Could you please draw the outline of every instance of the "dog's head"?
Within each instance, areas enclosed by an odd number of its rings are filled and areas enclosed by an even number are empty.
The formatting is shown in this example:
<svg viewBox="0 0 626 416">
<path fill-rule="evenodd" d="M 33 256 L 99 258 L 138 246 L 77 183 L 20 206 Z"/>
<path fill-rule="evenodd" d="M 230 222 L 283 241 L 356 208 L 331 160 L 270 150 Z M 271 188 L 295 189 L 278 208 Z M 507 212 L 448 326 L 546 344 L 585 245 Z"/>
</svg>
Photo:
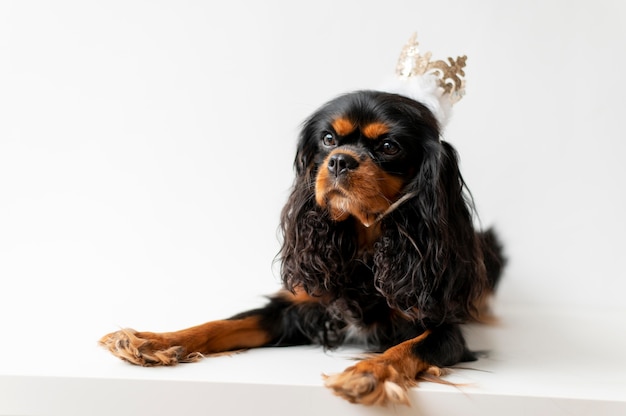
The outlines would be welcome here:
<svg viewBox="0 0 626 416">
<path fill-rule="evenodd" d="M 327 210 L 333 221 L 342 221 L 352 216 L 366 226 L 370 226 L 407 192 L 407 185 L 420 173 L 426 155 L 433 153 L 439 140 L 439 132 L 437 123 L 431 112 L 418 102 L 399 95 L 373 91 L 362 91 L 338 97 L 325 105 L 312 115 L 305 123 L 300 140 L 296 160 L 296 167 L 299 175 L 309 175 L 315 182 L 315 199 L 318 205 Z"/>
</svg>

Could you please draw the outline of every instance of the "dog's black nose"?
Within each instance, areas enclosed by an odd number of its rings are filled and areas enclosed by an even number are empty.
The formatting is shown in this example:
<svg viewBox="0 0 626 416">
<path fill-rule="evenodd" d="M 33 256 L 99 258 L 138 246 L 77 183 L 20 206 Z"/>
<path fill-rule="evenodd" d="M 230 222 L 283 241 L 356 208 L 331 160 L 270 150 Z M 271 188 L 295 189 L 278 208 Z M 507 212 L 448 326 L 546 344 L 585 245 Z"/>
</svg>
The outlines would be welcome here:
<svg viewBox="0 0 626 416">
<path fill-rule="evenodd" d="M 337 153 L 332 155 L 328 161 L 327 166 L 329 171 L 334 177 L 338 177 L 346 173 L 350 170 L 354 170 L 359 166 L 359 162 L 355 158 L 348 154 L 344 153 Z"/>
</svg>

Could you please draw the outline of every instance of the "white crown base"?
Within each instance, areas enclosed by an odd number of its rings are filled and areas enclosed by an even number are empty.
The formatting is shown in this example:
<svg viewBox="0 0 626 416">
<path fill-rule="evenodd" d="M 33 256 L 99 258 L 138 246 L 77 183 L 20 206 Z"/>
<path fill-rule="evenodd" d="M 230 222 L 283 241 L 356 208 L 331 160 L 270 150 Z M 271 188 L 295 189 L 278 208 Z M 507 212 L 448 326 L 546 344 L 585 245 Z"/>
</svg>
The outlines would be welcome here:
<svg viewBox="0 0 626 416">
<path fill-rule="evenodd" d="M 440 80 L 434 73 L 427 73 L 419 76 L 403 77 L 397 77 L 391 78 L 383 83 L 380 90 L 405 96 L 419 102 L 428 108 L 433 114 L 437 120 L 440 128 L 444 128 L 450 118 L 453 103 L 449 95 L 444 93 L 443 89 L 440 85 Z"/>
</svg>

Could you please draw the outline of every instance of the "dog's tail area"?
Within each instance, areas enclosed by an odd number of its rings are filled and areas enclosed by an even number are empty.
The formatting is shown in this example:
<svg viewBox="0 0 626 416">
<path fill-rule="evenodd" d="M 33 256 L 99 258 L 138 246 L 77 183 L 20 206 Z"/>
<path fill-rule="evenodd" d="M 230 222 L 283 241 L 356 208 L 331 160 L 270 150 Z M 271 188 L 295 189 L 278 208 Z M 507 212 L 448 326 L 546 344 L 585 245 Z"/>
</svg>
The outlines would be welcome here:
<svg viewBox="0 0 626 416">
<path fill-rule="evenodd" d="M 492 311 L 491 305 L 491 301 L 496 290 L 506 263 L 506 259 L 503 253 L 503 247 L 497 235 L 493 229 L 489 229 L 483 232 L 479 232 L 477 235 L 483 254 L 483 259 L 487 277 L 486 285 L 476 300 L 475 307 L 475 313 L 470 320 L 474 322 L 486 324 L 493 324 L 498 321 Z"/>
<path fill-rule="evenodd" d="M 506 264 L 506 259 L 503 252 L 503 247 L 495 231 L 491 228 L 479 234 L 479 238 L 482 246 L 485 267 L 487 272 L 488 284 L 492 292 L 495 292 L 501 277 L 504 268 Z"/>
</svg>

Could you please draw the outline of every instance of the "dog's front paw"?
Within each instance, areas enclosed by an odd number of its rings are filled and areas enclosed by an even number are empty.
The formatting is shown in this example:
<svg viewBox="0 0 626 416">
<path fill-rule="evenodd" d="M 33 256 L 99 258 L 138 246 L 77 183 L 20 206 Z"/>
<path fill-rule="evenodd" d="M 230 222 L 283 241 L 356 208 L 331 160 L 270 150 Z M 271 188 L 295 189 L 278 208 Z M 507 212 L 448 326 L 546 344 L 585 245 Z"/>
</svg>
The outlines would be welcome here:
<svg viewBox="0 0 626 416">
<path fill-rule="evenodd" d="M 99 344 L 107 349 L 114 355 L 125 361 L 142 366 L 171 366 L 183 362 L 192 362 L 197 361 L 203 358 L 202 354 L 198 353 L 186 354 L 185 349 L 181 346 L 172 346 L 167 344 L 164 339 L 157 334 L 149 333 L 142 333 L 129 329 L 123 329 L 106 335 L 100 339 Z"/>
<path fill-rule="evenodd" d="M 378 405 L 399 404 L 410 405 L 407 390 L 416 383 L 415 378 L 405 375 L 383 359 L 372 358 L 360 362 L 348 368 L 342 373 L 326 376 L 325 385 L 333 390 L 335 394 L 353 403 L 368 405 Z"/>
</svg>

